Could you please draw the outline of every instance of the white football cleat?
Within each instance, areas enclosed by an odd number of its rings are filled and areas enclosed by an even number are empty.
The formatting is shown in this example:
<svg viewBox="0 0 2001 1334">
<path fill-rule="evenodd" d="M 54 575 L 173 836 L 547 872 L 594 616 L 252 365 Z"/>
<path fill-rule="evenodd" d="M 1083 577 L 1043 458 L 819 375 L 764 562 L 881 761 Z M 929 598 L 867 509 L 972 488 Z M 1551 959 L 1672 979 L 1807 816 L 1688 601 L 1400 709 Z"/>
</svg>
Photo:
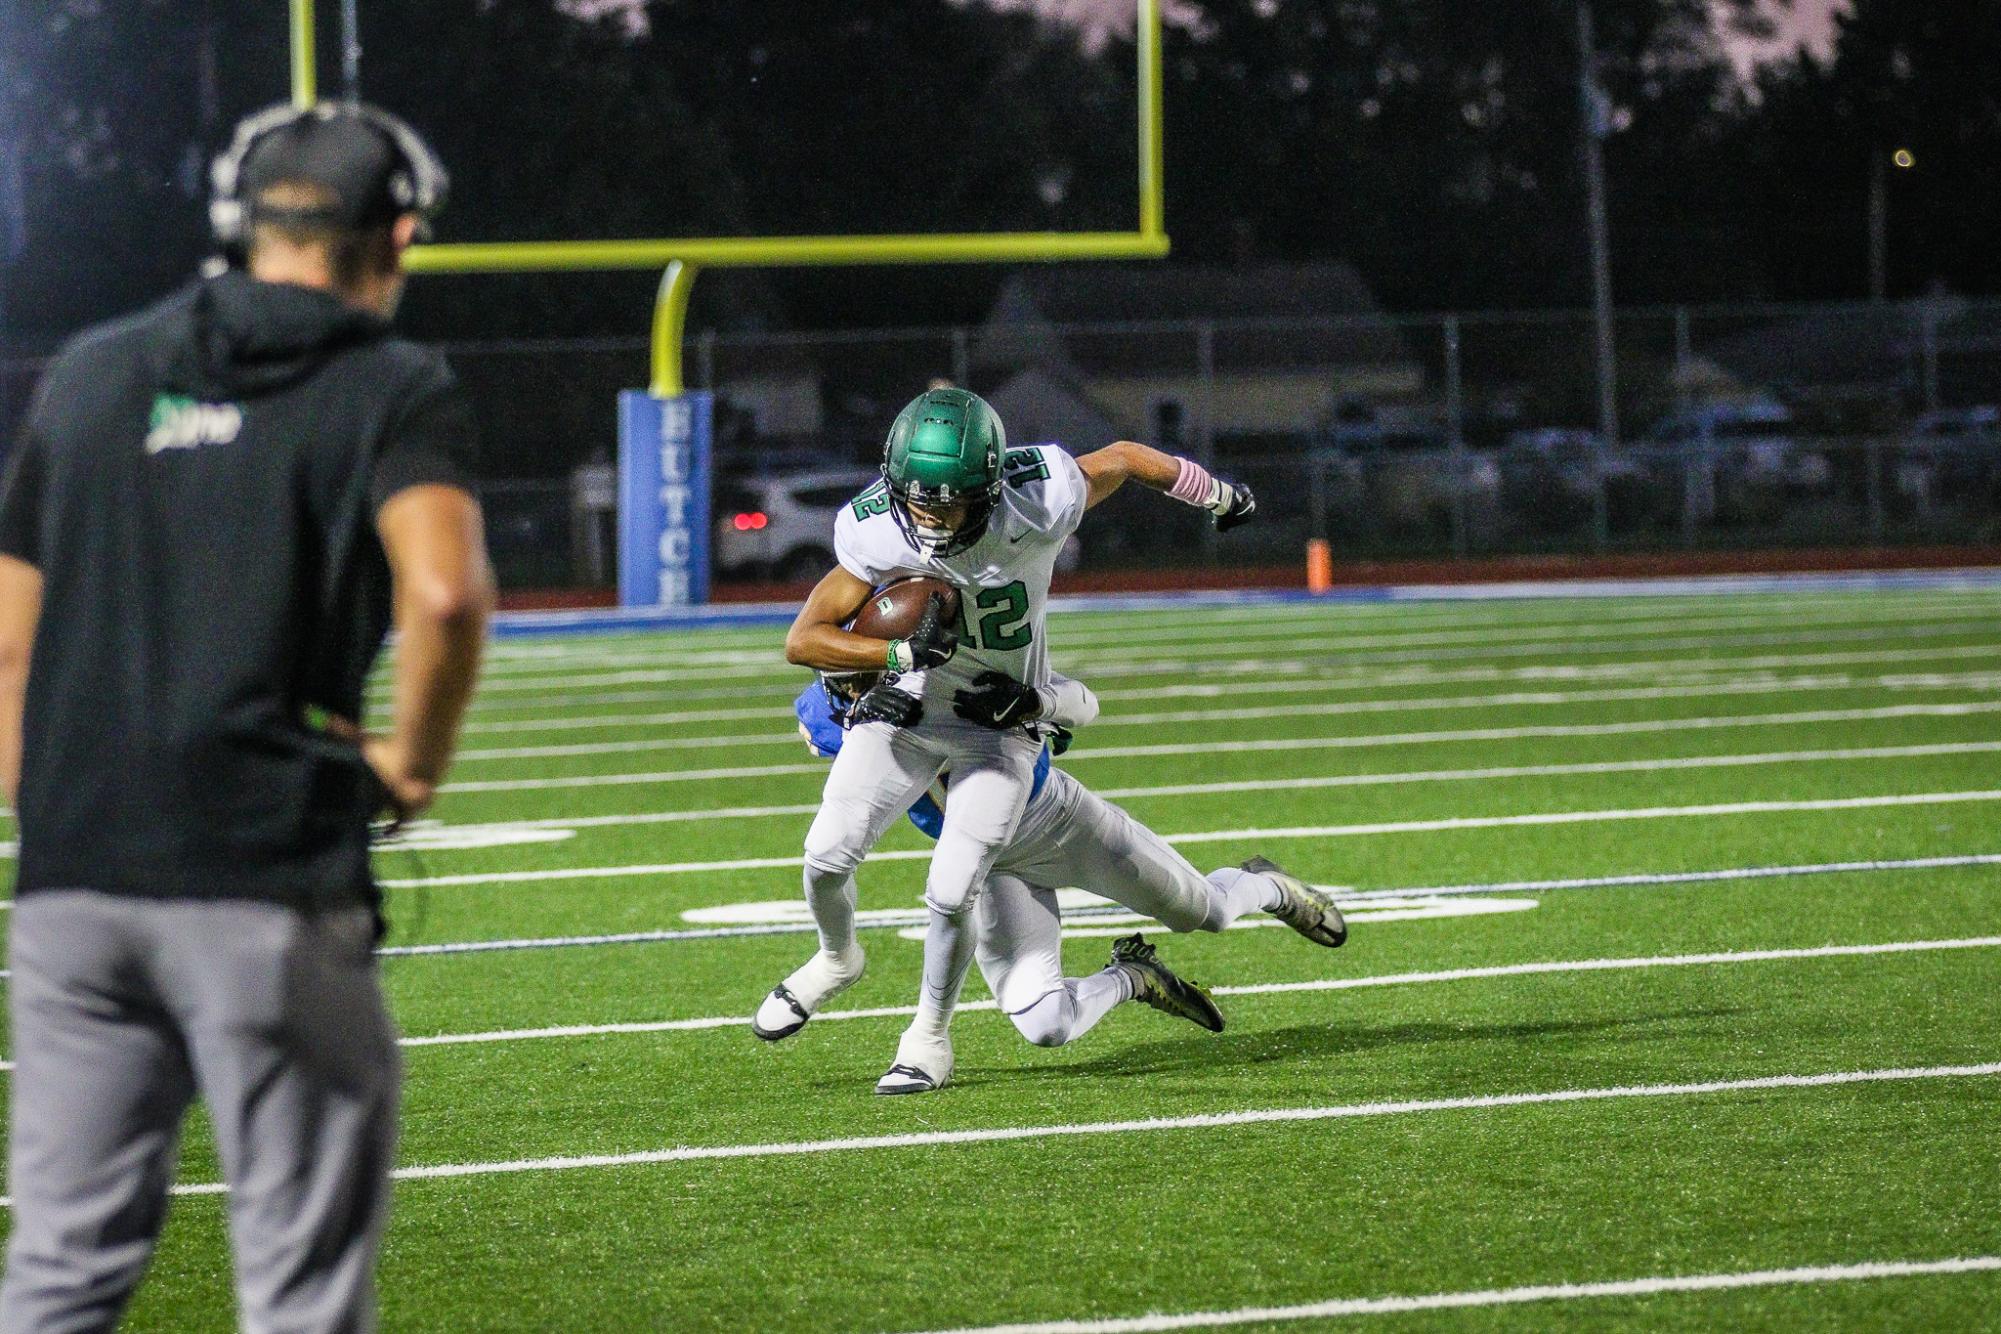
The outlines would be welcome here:
<svg viewBox="0 0 2001 1334">
<path fill-rule="evenodd" d="M 920 1036 L 907 1030 L 899 1042 L 895 1061 L 877 1083 L 875 1091 L 878 1095 L 892 1095 L 926 1093 L 941 1089 L 950 1083 L 953 1066 L 953 1055 L 949 1039 Z"/>
<path fill-rule="evenodd" d="M 777 1041 L 797 1033 L 821 1006 L 853 985 L 863 974 L 865 962 L 864 952 L 857 946 L 846 959 L 821 950 L 770 992 L 760 1005 L 751 1022 L 752 1031 L 760 1040 Z"/>
</svg>

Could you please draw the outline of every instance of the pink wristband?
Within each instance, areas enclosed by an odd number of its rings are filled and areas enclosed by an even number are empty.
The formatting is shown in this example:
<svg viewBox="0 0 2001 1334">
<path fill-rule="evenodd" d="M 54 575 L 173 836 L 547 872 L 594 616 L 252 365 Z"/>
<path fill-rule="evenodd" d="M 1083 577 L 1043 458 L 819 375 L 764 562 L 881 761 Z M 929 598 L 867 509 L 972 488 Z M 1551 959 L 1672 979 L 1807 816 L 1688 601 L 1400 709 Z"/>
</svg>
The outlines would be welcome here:
<svg viewBox="0 0 2001 1334">
<path fill-rule="evenodd" d="M 1191 505 L 1207 505 L 1212 491 L 1212 477 L 1200 464 L 1190 459 L 1181 458 L 1178 478 L 1168 492 L 1171 497 Z"/>
</svg>

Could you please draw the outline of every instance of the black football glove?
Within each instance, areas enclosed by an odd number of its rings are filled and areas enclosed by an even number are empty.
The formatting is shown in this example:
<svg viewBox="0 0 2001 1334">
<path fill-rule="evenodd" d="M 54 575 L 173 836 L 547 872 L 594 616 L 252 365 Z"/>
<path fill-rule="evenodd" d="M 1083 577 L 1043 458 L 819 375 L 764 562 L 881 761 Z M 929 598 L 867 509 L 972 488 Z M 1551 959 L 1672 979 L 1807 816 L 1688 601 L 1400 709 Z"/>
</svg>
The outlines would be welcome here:
<svg viewBox="0 0 2001 1334">
<path fill-rule="evenodd" d="M 944 614 L 945 600 L 942 594 L 934 592 L 928 600 L 924 614 L 906 639 L 892 641 L 888 656 L 888 669 L 898 672 L 927 670 L 942 665 L 955 654 L 959 636 Z"/>
<path fill-rule="evenodd" d="M 1224 532 L 1250 520 L 1256 512 L 1256 497 L 1246 484 L 1219 479 L 1221 495 L 1211 510 L 1215 531 Z"/>
<path fill-rule="evenodd" d="M 895 728 L 908 728 L 916 725 L 922 719 L 922 702 L 918 697 L 886 681 L 866 691 L 847 713 L 846 725 L 850 728 L 872 722 L 885 722 Z"/>
<path fill-rule="evenodd" d="M 958 689 L 953 698 L 954 712 L 961 718 L 998 730 L 1010 729 L 1032 720 L 1041 712 L 1041 700 L 1036 690 L 998 671 L 984 671 L 974 678 L 970 688 Z"/>
</svg>

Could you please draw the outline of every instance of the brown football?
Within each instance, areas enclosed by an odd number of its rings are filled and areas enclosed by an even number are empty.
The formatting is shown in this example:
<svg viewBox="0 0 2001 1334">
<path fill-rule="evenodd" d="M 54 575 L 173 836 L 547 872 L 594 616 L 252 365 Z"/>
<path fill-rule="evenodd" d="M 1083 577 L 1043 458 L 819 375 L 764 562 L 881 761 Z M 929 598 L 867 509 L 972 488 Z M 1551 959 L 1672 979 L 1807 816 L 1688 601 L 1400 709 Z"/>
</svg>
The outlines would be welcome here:
<svg viewBox="0 0 2001 1334">
<path fill-rule="evenodd" d="M 957 617 L 959 592 L 949 584 L 926 577 L 916 576 L 895 580 L 876 590 L 856 613 L 848 627 L 854 633 L 886 640 L 905 639 L 916 629 L 932 594 L 941 594 L 945 601 L 943 615 L 948 624 Z"/>
</svg>

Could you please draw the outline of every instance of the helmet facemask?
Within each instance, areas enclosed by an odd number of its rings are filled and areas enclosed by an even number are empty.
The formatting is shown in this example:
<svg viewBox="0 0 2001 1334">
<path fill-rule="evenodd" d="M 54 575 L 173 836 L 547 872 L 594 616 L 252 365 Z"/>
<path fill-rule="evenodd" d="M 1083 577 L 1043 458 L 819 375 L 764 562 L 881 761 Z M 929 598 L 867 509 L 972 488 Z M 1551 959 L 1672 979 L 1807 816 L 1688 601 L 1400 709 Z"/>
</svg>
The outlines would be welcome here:
<svg viewBox="0 0 2001 1334">
<path fill-rule="evenodd" d="M 919 552 L 935 558 L 945 558 L 971 548 L 984 534 L 999 498 L 1000 484 L 998 477 L 992 486 L 978 491 L 956 490 L 949 486 L 928 487 L 916 481 L 900 487 L 892 479 L 888 487 L 892 517 L 907 539 Z M 929 521 L 939 512 L 960 508 L 961 514 L 956 523 L 944 527 Z"/>
</svg>

